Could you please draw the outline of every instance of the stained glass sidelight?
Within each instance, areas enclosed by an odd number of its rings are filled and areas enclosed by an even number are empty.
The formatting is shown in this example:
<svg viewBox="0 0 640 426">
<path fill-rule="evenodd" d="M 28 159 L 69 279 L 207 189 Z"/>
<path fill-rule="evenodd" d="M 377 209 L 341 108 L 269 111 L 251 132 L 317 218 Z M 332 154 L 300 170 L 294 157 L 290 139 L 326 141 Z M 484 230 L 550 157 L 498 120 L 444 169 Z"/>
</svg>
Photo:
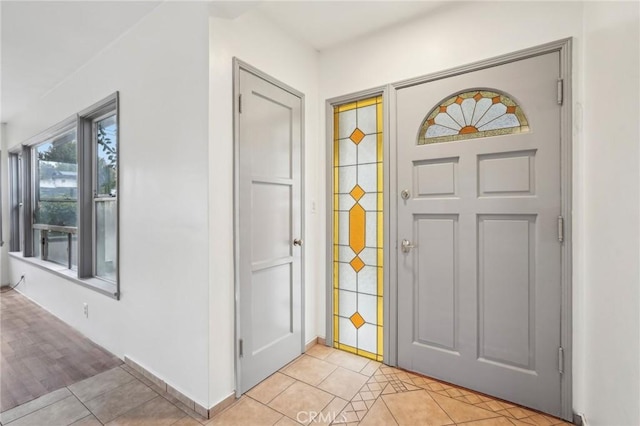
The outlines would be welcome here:
<svg viewBox="0 0 640 426">
<path fill-rule="evenodd" d="M 432 109 L 427 116 L 420 129 L 418 140 L 419 145 L 493 136 L 526 132 L 530 130 L 528 122 L 520 106 L 509 97 L 496 91 L 472 90 L 458 93 Z"/>
<path fill-rule="evenodd" d="M 334 107 L 334 241 L 333 264 L 334 324 L 334 347 L 382 362 L 383 324 L 382 296 L 383 292 L 383 171 L 382 95 Z"/>
</svg>

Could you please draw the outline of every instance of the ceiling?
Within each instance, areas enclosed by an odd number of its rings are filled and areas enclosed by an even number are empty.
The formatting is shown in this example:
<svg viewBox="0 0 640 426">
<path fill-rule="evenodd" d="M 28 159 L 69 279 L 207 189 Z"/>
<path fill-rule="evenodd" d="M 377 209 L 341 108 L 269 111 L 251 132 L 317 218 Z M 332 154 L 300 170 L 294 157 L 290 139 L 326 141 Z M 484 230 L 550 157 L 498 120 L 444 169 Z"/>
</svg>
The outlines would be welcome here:
<svg viewBox="0 0 640 426">
<path fill-rule="evenodd" d="M 2 1 L 0 2 L 1 14 L 1 110 L 0 121 L 6 122 L 49 92 L 158 6 L 162 1 Z M 334 1 L 327 0 L 254 1 L 211 1 L 211 13 L 221 18 L 234 19 L 252 10 L 263 15 L 292 36 L 304 41 L 319 51 L 430 12 L 447 2 L 443 1 Z"/>
<path fill-rule="evenodd" d="M 305 41 L 319 51 L 335 46 L 339 44 L 415 18 L 431 12 L 449 2 L 443 1 L 396 1 L 392 0 L 384 1 L 329 1 L 318 0 L 314 1 L 266 1 L 257 5 L 257 9 L 267 17 L 293 36 Z"/>
<path fill-rule="evenodd" d="M 1 96 L 2 110 L 0 119 L 3 123 L 54 88 L 157 6 L 161 2 L 155 1 L 136 1 L 126 2 L 104 1 L 74 1 L 70 2 L 46 1 L 0 1 L 1 19 L 2 61 L 1 76 L 2 92 Z"/>
</svg>

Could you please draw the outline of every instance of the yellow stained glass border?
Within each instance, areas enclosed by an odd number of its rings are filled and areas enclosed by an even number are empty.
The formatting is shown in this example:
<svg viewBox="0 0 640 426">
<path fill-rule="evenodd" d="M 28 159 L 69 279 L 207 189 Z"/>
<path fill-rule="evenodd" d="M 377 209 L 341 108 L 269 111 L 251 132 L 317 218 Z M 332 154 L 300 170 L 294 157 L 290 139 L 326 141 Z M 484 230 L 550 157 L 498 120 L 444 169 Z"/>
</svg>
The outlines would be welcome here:
<svg viewBox="0 0 640 426">
<path fill-rule="evenodd" d="M 349 345 L 338 343 L 334 343 L 334 347 L 338 349 L 371 359 L 379 362 L 383 362 L 383 356 L 380 354 L 376 354 L 360 349 L 354 347 Z M 380 331 L 383 327 L 378 327 Z"/>
</svg>

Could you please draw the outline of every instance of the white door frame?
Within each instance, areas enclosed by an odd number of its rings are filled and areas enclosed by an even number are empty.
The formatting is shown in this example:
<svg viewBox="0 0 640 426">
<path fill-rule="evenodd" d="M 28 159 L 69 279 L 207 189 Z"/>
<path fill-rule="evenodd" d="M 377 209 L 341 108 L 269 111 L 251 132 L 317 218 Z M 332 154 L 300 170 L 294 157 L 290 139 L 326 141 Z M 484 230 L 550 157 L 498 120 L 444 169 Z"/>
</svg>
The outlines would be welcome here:
<svg viewBox="0 0 640 426">
<path fill-rule="evenodd" d="M 237 399 L 249 389 L 241 389 L 240 335 L 241 337 L 240 301 L 239 240 L 240 235 L 239 222 L 239 210 L 240 206 L 239 199 L 239 178 L 240 122 L 239 114 L 241 105 L 239 100 L 240 88 L 240 70 L 246 71 L 292 94 L 301 99 L 301 117 L 300 130 L 301 134 L 300 149 L 300 189 L 301 239 L 305 240 L 305 216 L 306 212 L 305 205 L 305 95 L 301 92 L 278 80 L 234 56 L 233 61 L 233 161 L 234 170 L 233 174 L 234 182 L 233 187 L 234 191 L 233 198 L 233 230 L 234 242 L 233 246 L 234 270 L 234 307 L 235 313 L 234 332 L 235 395 Z M 301 254 L 301 313 L 301 353 L 305 352 L 305 245 L 300 246 Z"/>
<path fill-rule="evenodd" d="M 332 207 L 333 193 L 332 170 L 333 116 L 332 105 L 382 92 L 384 105 L 384 126 L 385 155 L 384 159 L 385 223 L 384 328 L 384 364 L 397 365 L 397 287 L 397 202 L 398 198 L 397 179 L 397 142 L 396 137 L 397 123 L 392 112 L 395 111 L 397 90 L 411 86 L 425 83 L 554 52 L 560 53 L 560 77 L 562 81 L 561 130 L 560 146 L 561 150 L 561 214 L 564 219 L 564 240 L 561 251 L 561 316 L 560 345 L 564 351 L 561 380 L 562 418 L 573 421 L 572 391 L 572 227 L 572 37 L 442 71 L 393 83 L 385 88 L 377 88 L 328 100 L 326 109 L 327 135 L 327 279 L 327 344 L 332 343 L 332 327 L 333 311 L 332 282 L 333 271 L 329 261 L 332 257 L 333 220 Z M 386 254 L 393 247 L 395 251 L 393 255 Z"/>
</svg>

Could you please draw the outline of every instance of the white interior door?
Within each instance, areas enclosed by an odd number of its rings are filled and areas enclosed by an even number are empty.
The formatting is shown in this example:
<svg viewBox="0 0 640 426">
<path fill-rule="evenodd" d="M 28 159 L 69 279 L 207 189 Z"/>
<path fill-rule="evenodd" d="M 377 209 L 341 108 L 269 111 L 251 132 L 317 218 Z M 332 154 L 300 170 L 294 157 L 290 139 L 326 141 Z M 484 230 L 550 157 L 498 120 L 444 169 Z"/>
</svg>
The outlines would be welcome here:
<svg viewBox="0 0 640 426">
<path fill-rule="evenodd" d="M 239 213 L 237 230 L 239 282 L 239 330 L 240 390 L 245 392 L 302 353 L 302 310 L 301 185 L 302 101 L 300 97 L 248 71 L 241 69 L 239 75 L 240 110 L 238 116 L 239 123 L 238 172 L 237 194 Z"/>
<path fill-rule="evenodd" d="M 561 212 L 560 148 L 560 107 L 557 101 L 557 82 L 560 66 L 559 53 L 551 53 L 397 90 L 398 196 L 398 231 L 398 364 L 403 367 L 559 416 L 561 405 L 561 378 L 559 364 L 561 298 L 561 243 L 558 237 L 558 223 Z"/>
</svg>

